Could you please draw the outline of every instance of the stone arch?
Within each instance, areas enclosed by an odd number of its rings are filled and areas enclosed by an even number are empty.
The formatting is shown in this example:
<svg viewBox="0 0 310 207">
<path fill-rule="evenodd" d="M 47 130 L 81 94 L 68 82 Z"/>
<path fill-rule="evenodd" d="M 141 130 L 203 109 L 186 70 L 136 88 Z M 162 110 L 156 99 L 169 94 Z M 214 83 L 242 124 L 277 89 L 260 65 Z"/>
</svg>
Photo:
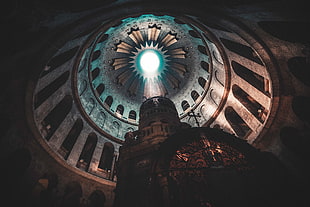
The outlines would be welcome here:
<svg viewBox="0 0 310 207">
<path fill-rule="evenodd" d="M 65 187 L 64 193 L 62 197 L 61 205 L 59 206 L 64 207 L 75 207 L 80 206 L 80 198 L 82 197 L 83 193 L 82 188 L 79 182 L 75 181 L 72 181 L 68 183 L 67 184 Z"/>
<path fill-rule="evenodd" d="M 88 198 L 88 207 L 103 207 L 105 206 L 106 198 L 105 193 L 100 190 L 96 190 L 91 193 L 91 194 Z"/>
</svg>

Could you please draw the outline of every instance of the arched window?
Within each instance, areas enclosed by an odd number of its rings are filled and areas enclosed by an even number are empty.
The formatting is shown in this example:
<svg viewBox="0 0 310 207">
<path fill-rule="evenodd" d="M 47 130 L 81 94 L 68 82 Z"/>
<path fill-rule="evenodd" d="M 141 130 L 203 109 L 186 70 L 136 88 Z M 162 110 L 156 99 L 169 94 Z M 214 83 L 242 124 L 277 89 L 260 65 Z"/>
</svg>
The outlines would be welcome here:
<svg viewBox="0 0 310 207">
<path fill-rule="evenodd" d="M 77 119 L 74 124 L 70 131 L 63 142 L 59 150 L 57 151 L 64 157 L 62 158 L 67 159 L 75 143 L 83 128 L 83 122 L 81 119 Z"/>
<path fill-rule="evenodd" d="M 190 106 L 188 102 L 184 100 L 184 102 L 183 100 L 181 104 L 183 111 L 186 111 Z"/>
<path fill-rule="evenodd" d="M 101 36 L 98 42 L 99 43 L 103 42 L 108 39 L 109 35 L 107 34 L 105 34 Z"/>
<path fill-rule="evenodd" d="M 137 121 L 136 120 L 136 112 L 132 110 L 129 112 L 129 117 L 127 117 L 131 120 Z"/>
<path fill-rule="evenodd" d="M 196 38 L 200 38 L 199 34 L 195 31 L 193 30 L 189 30 L 189 34 L 193 37 Z"/>
<path fill-rule="evenodd" d="M 108 96 L 105 100 L 104 104 L 108 107 L 110 108 L 113 102 L 113 100 L 112 96 Z"/>
<path fill-rule="evenodd" d="M 206 81 L 203 77 L 199 77 L 198 80 L 199 85 L 204 89 L 206 82 Z"/>
<path fill-rule="evenodd" d="M 88 171 L 89 166 L 93 155 L 93 153 L 97 144 L 97 139 L 98 139 L 96 134 L 94 133 L 90 133 L 87 138 L 86 142 L 80 155 L 79 160 L 77 164 L 77 167 L 86 171 Z"/>
<path fill-rule="evenodd" d="M 300 120 L 310 123 L 310 107 L 309 109 L 310 103 L 310 97 L 306 96 L 295 96 L 293 99 L 292 104 L 292 108 L 294 112 Z"/>
<path fill-rule="evenodd" d="M 205 62 L 206 61 L 201 61 L 200 64 L 203 69 L 207 72 L 210 73 L 209 68 L 209 63 Z"/>
<path fill-rule="evenodd" d="M 79 182 L 75 181 L 72 181 L 68 183 L 65 188 L 64 191 L 63 197 L 59 200 L 61 200 L 61 205 L 59 206 L 65 206 L 70 207 L 77 206 L 81 206 L 80 204 L 80 200 L 83 194 L 82 188 Z"/>
<path fill-rule="evenodd" d="M 262 124 L 266 118 L 266 111 L 264 107 L 260 104 L 253 98 L 237 85 L 233 85 L 232 90 L 234 97 L 239 100 L 239 102 L 243 104 Z"/>
<path fill-rule="evenodd" d="M 293 127 L 285 127 L 281 129 L 280 134 L 280 138 L 283 144 L 289 149 L 297 155 L 303 158 L 307 157 L 307 147 L 309 144 L 308 137 L 302 134 L 301 131 Z"/>
<path fill-rule="evenodd" d="M 41 72 L 41 77 L 42 77 L 49 73 L 74 57 L 79 48 L 79 46 L 77 46 L 56 56 L 51 59 L 48 64 L 47 70 L 43 70 L 42 74 Z"/>
<path fill-rule="evenodd" d="M 297 79 L 303 83 L 308 86 L 310 86 L 310 79 L 309 81 L 310 73 L 309 69 L 310 67 L 310 62 L 306 60 L 308 59 L 305 57 L 292 57 L 287 61 L 288 67 L 291 72 Z"/>
<path fill-rule="evenodd" d="M 233 69 L 236 74 L 259 90 L 263 93 L 267 95 L 270 95 L 269 90 L 269 81 L 263 77 L 247 68 L 244 66 L 234 61 L 231 62 Z"/>
<path fill-rule="evenodd" d="M 239 55 L 244 57 L 257 63 L 263 65 L 262 61 L 260 59 L 256 54 L 254 50 L 250 47 L 233 41 L 227 39 L 221 38 L 220 39 L 222 43 L 223 43 L 226 48 L 235 53 L 239 54 Z"/>
<path fill-rule="evenodd" d="M 206 48 L 207 47 L 201 46 L 203 45 L 198 45 L 198 51 L 203 54 L 206 55 L 208 55 Z"/>
<path fill-rule="evenodd" d="M 193 90 L 191 93 L 191 96 L 194 101 L 196 101 L 199 97 L 199 95 L 197 91 Z"/>
<path fill-rule="evenodd" d="M 36 108 L 39 106 L 49 97 L 57 90 L 62 86 L 65 84 L 69 77 L 69 71 L 68 71 L 66 72 L 65 72 L 57 78 L 44 88 L 39 91 L 35 96 L 34 107 Z"/>
<path fill-rule="evenodd" d="M 225 117 L 228 122 L 235 132 L 238 137 L 243 137 L 247 135 L 247 133 L 251 130 L 248 126 L 234 109 L 230 106 L 228 106 L 225 110 Z"/>
<path fill-rule="evenodd" d="M 102 83 L 98 85 L 96 89 L 97 92 L 99 96 L 102 94 L 105 88 L 104 84 Z"/>
<path fill-rule="evenodd" d="M 55 206 L 57 202 L 55 198 L 55 194 L 53 192 L 57 191 L 58 183 L 58 176 L 56 173 L 52 173 L 49 172 L 45 173 L 38 179 L 38 180 L 35 186 L 34 185 L 35 193 L 35 197 L 33 197 L 33 199 L 38 200 L 40 200 L 40 206 Z M 44 188 L 41 187 L 44 186 Z"/>
<path fill-rule="evenodd" d="M 116 113 L 122 116 L 124 111 L 124 109 L 123 105 L 118 105 L 116 111 Z"/>
<path fill-rule="evenodd" d="M 104 145 L 100 160 L 98 167 L 99 168 L 105 170 L 111 170 L 112 166 L 113 159 L 114 155 L 114 147 L 112 143 L 108 142 L 107 141 Z"/>
<path fill-rule="evenodd" d="M 99 50 L 97 50 L 93 52 L 92 57 L 92 61 L 93 61 L 99 58 L 99 57 L 101 53 L 101 51 Z"/>
<path fill-rule="evenodd" d="M 49 140 L 56 130 L 60 125 L 70 111 L 72 107 L 72 97 L 69 95 L 67 95 L 56 105 L 50 113 L 46 116 L 42 122 L 42 126 L 45 128 L 46 132 L 45 139 L 48 140 Z"/>
<path fill-rule="evenodd" d="M 100 70 L 97 66 L 93 71 L 92 69 L 91 76 L 92 80 L 95 80 L 98 76 L 100 72 Z"/>
<path fill-rule="evenodd" d="M 104 193 L 100 190 L 96 190 L 92 192 L 88 199 L 88 205 L 86 206 L 91 207 L 104 207 L 105 205 L 106 197 Z"/>
</svg>

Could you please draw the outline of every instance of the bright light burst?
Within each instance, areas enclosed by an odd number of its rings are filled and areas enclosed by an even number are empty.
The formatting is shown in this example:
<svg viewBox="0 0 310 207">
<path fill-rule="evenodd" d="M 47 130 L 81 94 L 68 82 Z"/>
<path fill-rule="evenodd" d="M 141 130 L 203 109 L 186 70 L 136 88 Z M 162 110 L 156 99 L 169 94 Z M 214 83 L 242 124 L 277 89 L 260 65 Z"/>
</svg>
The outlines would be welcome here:
<svg viewBox="0 0 310 207">
<path fill-rule="evenodd" d="M 157 54 L 152 50 L 144 50 L 140 55 L 139 63 L 141 67 L 141 68 L 146 74 L 150 74 L 151 75 L 156 73 L 157 72 L 160 65 L 160 60 Z"/>
<path fill-rule="evenodd" d="M 153 46 L 153 44 L 149 45 L 143 46 L 140 47 L 142 48 L 138 49 L 137 48 L 137 52 L 134 52 L 135 56 L 134 60 L 132 62 L 135 66 L 135 70 L 145 79 L 158 78 L 161 74 L 165 68 L 166 62 L 165 57 L 166 59 L 166 56 L 164 52 L 159 48 L 157 46 Z"/>
</svg>

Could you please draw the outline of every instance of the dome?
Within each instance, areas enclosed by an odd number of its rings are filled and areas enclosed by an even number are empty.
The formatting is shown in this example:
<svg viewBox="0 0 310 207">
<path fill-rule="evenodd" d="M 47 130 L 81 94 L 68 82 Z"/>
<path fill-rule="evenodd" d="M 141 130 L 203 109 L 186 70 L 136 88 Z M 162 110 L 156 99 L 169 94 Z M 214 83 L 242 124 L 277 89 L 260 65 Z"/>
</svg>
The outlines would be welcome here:
<svg viewBox="0 0 310 207">
<path fill-rule="evenodd" d="M 180 125 L 179 117 L 173 102 L 169 99 L 164 97 L 157 96 L 148 99 L 141 104 L 140 110 L 139 127 L 140 129 L 146 126 L 148 126 L 156 122 L 161 122 L 176 126 Z"/>
<path fill-rule="evenodd" d="M 46 64 L 40 74 L 34 94 L 34 112 L 38 127 L 44 135 L 52 124 L 42 120 L 47 115 L 43 111 L 49 111 L 59 103 L 64 94 L 68 94 L 68 103 L 74 99 L 73 105 L 93 129 L 104 136 L 112 140 L 120 143 L 124 141 L 124 136 L 127 132 L 136 130 L 139 124 L 139 111 L 141 103 L 148 98 L 158 96 L 169 98 L 175 105 L 178 115 L 182 122 L 192 125 L 206 126 L 219 125 L 229 132 L 253 142 L 265 125 L 272 107 L 272 99 L 273 93 L 272 80 L 266 67 L 273 67 L 265 50 L 250 44 L 252 37 L 248 34 L 242 37 L 229 28 L 233 24 L 224 21 L 218 26 L 194 16 L 169 13 L 153 12 L 155 13 L 132 13 L 130 17 L 121 14 L 109 21 L 103 21 L 88 33 L 83 33 L 68 41 Z M 43 106 L 53 93 L 57 98 L 47 106 Z M 192 114 L 197 114 L 196 119 L 192 118 Z M 64 89 L 65 84 L 72 85 Z M 154 71 L 146 70 L 147 66 Z M 243 28 L 238 28 L 240 33 Z M 239 108 L 233 105 L 238 104 Z"/>
<path fill-rule="evenodd" d="M 67 206 L 65 202 L 72 202 L 82 206 L 96 205 L 112 207 L 116 185 L 119 181 L 116 172 L 121 150 L 128 144 L 128 159 L 136 154 L 130 152 L 130 144 L 141 143 L 136 149 L 137 155 L 151 149 L 151 143 L 158 148 L 165 139 L 160 136 L 172 135 L 176 130 L 199 127 L 215 129 L 231 134 L 226 138 L 239 141 L 275 155 L 291 170 L 294 186 L 295 205 L 301 206 L 304 201 L 310 173 L 306 167 L 309 162 L 307 158 L 310 116 L 309 109 L 309 31 L 308 12 L 301 2 L 256 0 L 252 1 L 216 1 L 134 0 L 44 1 L 32 0 L 28 1 L 14 0 L 7 3 L 3 12 L 3 34 L 0 101 L 2 178 L 5 202 L 17 206 L 38 206 L 38 202 L 44 202 L 43 206 Z M 147 107 L 140 110 L 141 104 L 149 102 L 154 107 L 153 97 L 163 101 L 166 105 L 152 110 Z M 207 169 L 214 172 L 228 169 L 216 164 Z M 175 143 L 174 153 L 191 142 Z M 160 111 L 170 111 L 170 116 L 156 118 Z M 142 168 L 149 163 L 141 159 L 137 164 Z M 216 145 L 223 142 L 210 138 Z M 214 182 L 220 177 L 214 173 Z M 249 193 L 260 195 L 254 189 Z M 171 107 L 167 98 L 176 106 Z M 150 183 L 149 177 L 142 182 Z M 137 129 L 143 125 L 142 133 Z M 258 195 L 257 200 L 263 201 Z"/>
</svg>

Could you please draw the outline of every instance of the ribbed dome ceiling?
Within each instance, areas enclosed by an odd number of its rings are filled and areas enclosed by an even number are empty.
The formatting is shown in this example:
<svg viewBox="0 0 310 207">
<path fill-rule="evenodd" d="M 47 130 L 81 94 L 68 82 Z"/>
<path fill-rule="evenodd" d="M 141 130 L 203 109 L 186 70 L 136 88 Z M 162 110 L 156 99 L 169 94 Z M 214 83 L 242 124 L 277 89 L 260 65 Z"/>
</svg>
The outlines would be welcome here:
<svg viewBox="0 0 310 207">
<path fill-rule="evenodd" d="M 87 72 L 90 74 L 90 79 L 97 98 L 102 105 L 112 112 L 117 112 L 117 116 L 126 121 L 136 123 L 140 104 L 147 98 L 155 96 L 165 96 L 177 103 L 184 99 L 184 96 L 190 96 L 193 88 L 201 88 L 197 96 L 203 95 L 206 88 L 210 73 L 209 62 L 210 64 L 209 52 L 205 40 L 197 37 L 199 36 L 190 26 L 181 22 L 177 23 L 174 17 L 168 16 L 156 16 L 151 14 L 147 14 L 134 18 L 126 18 L 109 28 L 100 30 L 92 39 L 91 46 L 86 49 L 80 62 L 78 78 L 78 85 L 82 84 L 79 77 L 85 76 Z M 157 70 L 151 74 L 143 71 L 141 64 L 141 55 L 150 50 L 158 56 L 159 65 Z M 198 81 L 199 77 L 204 78 L 204 84 L 200 87 Z M 110 106 L 118 102 L 116 111 Z M 87 60 L 91 60 L 90 66 L 82 63 Z M 183 110 L 179 111 L 180 115 Z"/>
<path fill-rule="evenodd" d="M 217 17 L 208 17 L 207 21 L 199 17 L 187 15 L 176 15 L 168 12 L 164 13 L 155 12 L 126 15 L 103 20 L 95 28 L 89 29 L 64 44 L 50 60 L 42 71 L 34 93 L 34 114 L 43 137 L 50 139 L 60 125 L 63 119 L 73 125 L 75 119 L 81 119 L 90 131 L 94 130 L 102 136 L 111 140 L 122 143 L 126 132 L 137 130 L 139 118 L 139 109 L 141 104 L 145 99 L 155 96 L 165 96 L 173 101 L 182 122 L 186 122 L 193 126 L 219 126 L 227 131 L 252 142 L 260 133 L 270 112 L 272 95 L 271 80 L 264 61 L 270 63 L 268 55 L 256 41 L 255 49 L 249 42 L 253 42 L 253 37 L 231 22 Z M 60 114 L 65 112 L 63 117 L 58 117 L 58 107 Z M 64 115 L 69 112 L 71 119 Z M 149 60 L 148 55 L 155 59 Z"/>
</svg>

